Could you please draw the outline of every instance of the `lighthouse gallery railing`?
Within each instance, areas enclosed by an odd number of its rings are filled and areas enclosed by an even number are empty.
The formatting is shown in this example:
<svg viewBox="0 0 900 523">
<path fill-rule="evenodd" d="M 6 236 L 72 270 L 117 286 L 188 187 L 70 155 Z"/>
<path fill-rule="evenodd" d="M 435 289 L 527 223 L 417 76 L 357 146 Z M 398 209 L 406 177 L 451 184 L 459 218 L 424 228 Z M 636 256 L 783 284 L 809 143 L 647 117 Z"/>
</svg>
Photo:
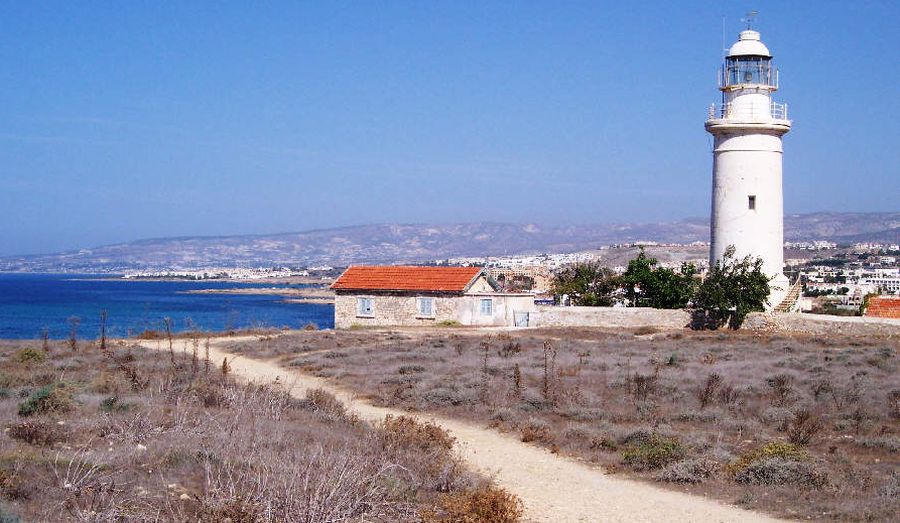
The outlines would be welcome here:
<svg viewBox="0 0 900 523">
<path fill-rule="evenodd" d="M 732 103 L 716 104 L 711 104 L 708 110 L 708 120 L 721 119 L 750 120 L 788 120 L 788 107 L 786 103 L 781 103 L 771 102 L 767 112 L 756 106 L 751 105 L 738 108 L 734 107 Z"/>
</svg>

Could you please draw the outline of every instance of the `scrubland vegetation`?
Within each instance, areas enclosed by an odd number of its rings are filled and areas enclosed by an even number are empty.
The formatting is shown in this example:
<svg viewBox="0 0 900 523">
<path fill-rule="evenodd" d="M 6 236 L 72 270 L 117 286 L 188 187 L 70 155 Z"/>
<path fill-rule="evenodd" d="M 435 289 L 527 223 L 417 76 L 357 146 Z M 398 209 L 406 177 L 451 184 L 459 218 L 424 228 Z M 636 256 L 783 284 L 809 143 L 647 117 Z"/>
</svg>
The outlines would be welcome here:
<svg viewBox="0 0 900 523">
<path fill-rule="evenodd" d="M 900 512 L 900 387 L 897 340 L 888 338 L 814 337 L 753 332 L 556 330 L 491 333 L 467 329 L 302 332 L 231 344 L 230 350 L 257 357 L 277 357 L 282 364 L 331 379 L 377 404 L 467 419 L 517 436 L 520 440 L 601 465 L 608 471 L 786 517 L 838 520 L 893 521 Z"/>
<path fill-rule="evenodd" d="M 329 393 L 316 389 L 297 399 L 283 387 L 238 383 L 225 366 L 212 365 L 205 357 L 202 342 L 196 338 L 187 351 L 148 351 L 110 342 L 70 344 L 66 342 L 0 342 L 0 522 L 24 521 L 302 521 L 307 522 L 376 521 L 517 521 L 522 511 L 518 500 L 464 469 L 453 448 L 453 439 L 440 428 L 405 417 L 388 418 L 373 426 L 360 421 Z"/>
</svg>

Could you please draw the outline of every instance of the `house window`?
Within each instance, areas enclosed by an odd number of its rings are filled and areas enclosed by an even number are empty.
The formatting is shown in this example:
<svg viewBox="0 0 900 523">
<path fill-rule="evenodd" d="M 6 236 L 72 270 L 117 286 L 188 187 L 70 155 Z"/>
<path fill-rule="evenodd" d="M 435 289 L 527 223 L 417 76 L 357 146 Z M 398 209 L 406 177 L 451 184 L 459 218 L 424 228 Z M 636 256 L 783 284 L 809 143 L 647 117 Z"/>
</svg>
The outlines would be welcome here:
<svg viewBox="0 0 900 523">
<path fill-rule="evenodd" d="M 373 316 L 373 298 L 357 298 L 357 316 L 362 316 L 369 317 Z"/>
<path fill-rule="evenodd" d="M 434 317 L 433 298 L 418 298 L 417 302 L 418 311 L 418 315 L 424 317 Z"/>
<path fill-rule="evenodd" d="M 751 195 L 749 196 L 748 197 L 748 206 L 749 210 L 756 210 L 756 197 L 755 195 Z"/>
<path fill-rule="evenodd" d="M 480 314 L 482 315 L 489 316 L 493 314 L 493 300 L 489 298 L 487 299 L 480 299 Z"/>
</svg>

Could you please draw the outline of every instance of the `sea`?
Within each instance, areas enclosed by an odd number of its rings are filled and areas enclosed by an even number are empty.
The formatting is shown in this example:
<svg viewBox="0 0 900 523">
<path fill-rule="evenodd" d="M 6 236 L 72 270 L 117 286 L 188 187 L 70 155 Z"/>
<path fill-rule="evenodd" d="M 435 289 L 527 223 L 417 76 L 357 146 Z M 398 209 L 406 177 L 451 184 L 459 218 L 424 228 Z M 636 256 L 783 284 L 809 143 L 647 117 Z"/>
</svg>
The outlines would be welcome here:
<svg viewBox="0 0 900 523">
<path fill-rule="evenodd" d="M 297 328 L 313 323 L 320 328 L 333 328 L 334 308 L 332 303 L 288 303 L 280 296 L 261 294 L 185 294 L 188 290 L 209 289 L 289 287 L 265 282 L 179 281 L 127 280 L 105 275 L 0 273 L 0 339 L 37 339 L 46 328 L 51 339 L 63 339 L 70 335 L 73 323 L 77 323 L 77 337 L 90 340 L 99 336 L 101 312 L 106 311 L 108 336 L 121 337 L 138 334 L 146 330 L 164 330 L 164 318 L 170 318 L 173 332 L 193 330 L 218 331 L 258 327 Z"/>
</svg>

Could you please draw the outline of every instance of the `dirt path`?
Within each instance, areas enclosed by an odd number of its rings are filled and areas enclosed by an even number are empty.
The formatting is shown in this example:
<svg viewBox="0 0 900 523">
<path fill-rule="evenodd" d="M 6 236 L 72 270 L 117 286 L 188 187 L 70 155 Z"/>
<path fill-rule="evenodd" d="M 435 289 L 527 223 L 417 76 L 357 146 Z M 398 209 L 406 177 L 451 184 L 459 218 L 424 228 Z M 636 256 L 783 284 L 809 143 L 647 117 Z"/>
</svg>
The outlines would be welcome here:
<svg viewBox="0 0 900 523">
<path fill-rule="evenodd" d="M 447 430 L 456 438 L 461 456 L 473 469 L 495 479 L 497 484 L 520 497 L 525 505 L 527 519 L 542 522 L 754 522 L 778 521 L 770 517 L 699 497 L 655 487 L 648 484 L 604 474 L 602 470 L 524 443 L 512 437 L 465 422 L 424 414 L 416 414 L 417 418 L 433 421 Z M 218 366 L 226 356 L 233 372 L 246 379 L 264 383 L 276 380 L 288 387 L 292 395 L 303 397 L 308 389 L 321 388 L 331 392 L 364 420 L 378 421 L 388 414 L 410 414 L 402 410 L 378 407 L 356 398 L 353 394 L 324 379 L 281 367 L 275 362 L 252 359 L 228 353 L 218 347 L 224 342 L 242 341 L 237 337 L 211 343 L 210 357 Z M 157 350 L 166 344 L 155 341 L 140 341 L 139 345 Z M 178 340 L 175 350 L 181 350 L 182 341 Z"/>
</svg>

